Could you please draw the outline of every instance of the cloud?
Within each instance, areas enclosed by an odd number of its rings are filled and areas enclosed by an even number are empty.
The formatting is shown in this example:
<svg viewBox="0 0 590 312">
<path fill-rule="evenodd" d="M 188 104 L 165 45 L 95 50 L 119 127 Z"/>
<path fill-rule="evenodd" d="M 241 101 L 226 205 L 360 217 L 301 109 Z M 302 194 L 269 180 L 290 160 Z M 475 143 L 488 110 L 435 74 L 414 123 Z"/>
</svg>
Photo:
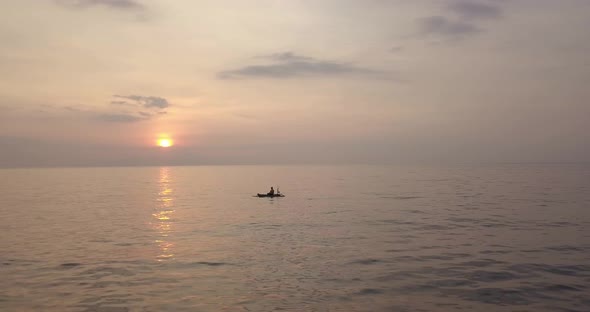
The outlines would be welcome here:
<svg viewBox="0 0 590 312">
<path fill-rule="evenodd" d="M 292 52 L 284 52 L 258 57 L 270 60 L 272 64 L 254 65 L 250 65 L 235 69 L 221 72 L 217 75 L 220 79 L 257 78 L 274 78 L 279 79 L 284 78 L 322 76 L 343 76 L 360 75 L 384 78 L 390 78 L 387 72 L 360 67 L 349 64 L 331 61 L 319 60 L 310 57 L 298 55 Z"/>
<path fill-rule="evenodd" d="M 475 25 L 470 23 L 459 21 L 454 21 L 442 16 L 432 16 L 430 17 L 419 19 L 420 29 L 421 35 L 431 36 L 433 35 L 443 37 L 450 39 L 458 39 L 463 37 L 481 32 L 482 30 Z"/>
<path fill-rule="evenodd" d="M 110 122 L 136 122 L 150 119 L 155 116 L 167 114 L 166 113 L 165 109 L 171 106 L 167 99 L 161 97 L 153 96 L 127 95 L 113 95 L 113 97 L 117 99 L 110 102 L 111 106 L 115 108 L 115 112 L 109 113 L 103 113 L 93 114 L 95 120 Z"/>
<path fill-rule="evenodd" d="M 448 7 L 449 10 L 459 15 L 463 19 L 467 19 L 471 20 L 478 19 L 496 19 L 502 17 L 502 12 L 500 8 L 496 6 L 485 3 L 476 2 L 472 1 L 461 1 L 450 4 Z"/>
<path fill-rule="evenodd" d="M 76 8 L 83 8 L 97 6 L 103 6 L 115 9 L 126 10 L 140 10 L 144 9 L 144 6 L 138 2 L 133 0 L 56 0 L 57 3 L 66 6 Z"/>
<path fill-rule="evenodd" d="M 402 46 L 395 46 L 391 48 L 390 47 L 389 52 L 394 53 L 402 52 L 404 49 L 404 47 Z"/>
<path fill-rule="evenodd" d="M 293 61 L 313 61 L 313 58 L 304 56 L 298 55 L 292 52 L 283 52 L 279 53 L 276 53 L 260 57 L 265 58 L 277 61 L 286 61 L 284 62 Z"/>
<path fill-rule="evenodd" d="M 63 109 L 74 112 L 78 112 L 82 111 L 79 107 L 68 105 L 70 106 L 64 106 Z"/>
<path fill-rule="evenodd" d="M 61 108 L 72 113 L 79 114 L 93 120 L 118 123 L 131 123 L 148 120 L 160 116 L 167 114 L 165 109 L 171 106 L 168 100 L 162 97 L 150 96 L 128 95 L 112 95 L 117 99 L 110 102 L 111 105 L 105 110 L 98 110 L 91 108 L 86 108 L 79 106 L 62 106 Z"/>
<path fill-rule="evenodd" d="M 169 102 L 165 99 L 160 97 L 150 96 L 146 96 L 130 95 L 126 96 L 118 95 L 113 95 L 113 97 L 119 98 L 124 100 L 111 101 L 111 104 L 118 105 L 137 106 L 141 106 L 145 108 L 162 108 L 160 109 L 166 108 L 170 106 Z"/>
<path fill-rule="evenodd" d="M 135 122 L 143 120 L 149 119 L 149 117 L 138 116 L 122 113 L 115 113 L 113 114 L 99 114 L 95 116 L 95 119 L 102 121 L 111 122 L 124 123 Z"/>
<path fill-rule="evenodd" d="M 343 64 L 328 62 L 313 62 L 296 61 L 278 64 L 262 65 L 254 65 L 248 66 L 234 70 L 222 72 L 220 76 L 222 78 L 228 79 L 251 76 L 252 77 L 291 78 L 289 77 L 304 76 L 335 75 L 357 73 L 370 73 L 369 70 L 358 68 Z"/>
<path fill-rule="evenodd" d="M 481 33 L 485 30 L 482 26 L 482 20 L 492 20 L 501 18 L 503 14 L 502 9 L 498 5 L 487 2 L 480 2 L 473 0 L 468 1 L 464 0 L 455 1 L 444 7 L 444 13 L 440 15 L 435 15 L 423 18 L 417 20 L 419 31 L 418 37 L 426 37 L 454 41 L 466 38 Z"/>
<path fill-rule="evenodd" d="M 132 104 L 126 101 L 111 101 L 110 103 L 113 105 L 130 106 L 134 106 L 134 104 Z"/>
</svg>

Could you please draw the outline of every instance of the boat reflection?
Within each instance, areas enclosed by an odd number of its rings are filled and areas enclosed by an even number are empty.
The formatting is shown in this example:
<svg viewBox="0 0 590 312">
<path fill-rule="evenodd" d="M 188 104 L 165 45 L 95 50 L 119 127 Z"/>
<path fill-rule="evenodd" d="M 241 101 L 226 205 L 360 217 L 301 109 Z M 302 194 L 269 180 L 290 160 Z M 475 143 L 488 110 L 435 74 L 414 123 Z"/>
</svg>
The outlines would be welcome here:
<svg viewBox="0 0 590 312">
<path fill-rule="evenodd" d="M 173 251 L 174 243 L 170 241 L 170 235 L 173 230 L 172 220 L 175 210 L 173 209 L 174 205 L 173 191 L 172 186 L 173 182 L 171 177 L 170 168 L 166 167 L 160 168 L 158 186 L 159 189 L 156 200 L 155 211 L 152 215 L 153 217 L 152 226 L 157 232 L 159 236 L 154 242 L 158 245 L 159 249 L 158 255 L 156 257 L 156 261 L 163 261 L 173 259 L 174 255 Z"/>
</svg>

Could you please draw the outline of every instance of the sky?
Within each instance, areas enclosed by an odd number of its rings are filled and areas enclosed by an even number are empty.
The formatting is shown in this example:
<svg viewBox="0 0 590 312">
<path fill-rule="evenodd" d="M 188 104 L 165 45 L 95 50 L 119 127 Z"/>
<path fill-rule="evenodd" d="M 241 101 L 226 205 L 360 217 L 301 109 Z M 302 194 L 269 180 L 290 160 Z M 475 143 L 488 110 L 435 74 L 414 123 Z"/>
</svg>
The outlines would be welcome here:
<svg viewBox="0 0 590 312">
<path fill-rule="evenodd" d="M 111 0 L 3 0 L 0 7 L 0 167 L 250 164 L 326 164 L 365 163 L 369 164 L 475 162 L 590 162 L 590 0 Z M 165 149 L 156 145 L 158 138 L 172 138 L 174 145 Z"/>
</svg>

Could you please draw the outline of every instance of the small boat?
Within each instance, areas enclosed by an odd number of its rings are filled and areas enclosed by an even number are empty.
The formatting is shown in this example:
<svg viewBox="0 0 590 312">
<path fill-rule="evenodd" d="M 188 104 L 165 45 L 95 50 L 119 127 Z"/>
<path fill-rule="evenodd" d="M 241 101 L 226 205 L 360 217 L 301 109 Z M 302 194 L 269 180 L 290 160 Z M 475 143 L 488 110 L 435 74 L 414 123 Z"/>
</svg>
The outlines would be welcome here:
<svg viewBox="0 0 590 312">
<path fill-rule="evenodd" d="M 267 197 L 271 198 L 278 197 L 286 197 L 280 191 L 280 190 L 277 186 L 277 192 L 273 194 L 266 193 L 266 194 L 257 193 L 257 197 L 262 198 Z M 274 192 L 273 188 L 271 186 L 271 191 Z"/>
<path fill-rule="evenodd" d="M 276 194 L 271 195 L 267 194 L 262 194 L 258 193 L 257 196 L 258 197 L 262 198 L 263 197 L 268 197 L 272 198 L 277 197 L 285 197 L 285 195 L 283 194 L 278 193 Z"/>
</svg>

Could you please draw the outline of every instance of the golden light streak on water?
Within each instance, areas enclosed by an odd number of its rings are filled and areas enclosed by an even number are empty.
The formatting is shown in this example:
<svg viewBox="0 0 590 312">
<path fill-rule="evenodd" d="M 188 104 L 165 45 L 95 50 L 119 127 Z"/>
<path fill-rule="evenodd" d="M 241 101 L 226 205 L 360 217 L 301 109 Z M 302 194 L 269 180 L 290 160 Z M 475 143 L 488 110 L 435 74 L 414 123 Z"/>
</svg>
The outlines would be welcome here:
<svg viewBox="0 0 590 312">
<path fill-rule="evenodd" d="M 158 196 L 156 199 L 156 212 L 152 214 L 154 221 L 152 224 L 154 229 L 158 232 L 159 238 L 154 241 L 157 245 L 159 249 L 158 255 L 156 257 L 156 261 L 163 261 L 174 258 L 173 248 L 175 244 L 170 241 L 170 235 L 173 231 L 172 221 L 175 211 L 173 208 L 174 204 L 174 194 L 171 186 L 173 182 L 171 176 L 169 167 L 160 168 L 158 184 L 159 184 L 159 189 Z"/>
</svg>

